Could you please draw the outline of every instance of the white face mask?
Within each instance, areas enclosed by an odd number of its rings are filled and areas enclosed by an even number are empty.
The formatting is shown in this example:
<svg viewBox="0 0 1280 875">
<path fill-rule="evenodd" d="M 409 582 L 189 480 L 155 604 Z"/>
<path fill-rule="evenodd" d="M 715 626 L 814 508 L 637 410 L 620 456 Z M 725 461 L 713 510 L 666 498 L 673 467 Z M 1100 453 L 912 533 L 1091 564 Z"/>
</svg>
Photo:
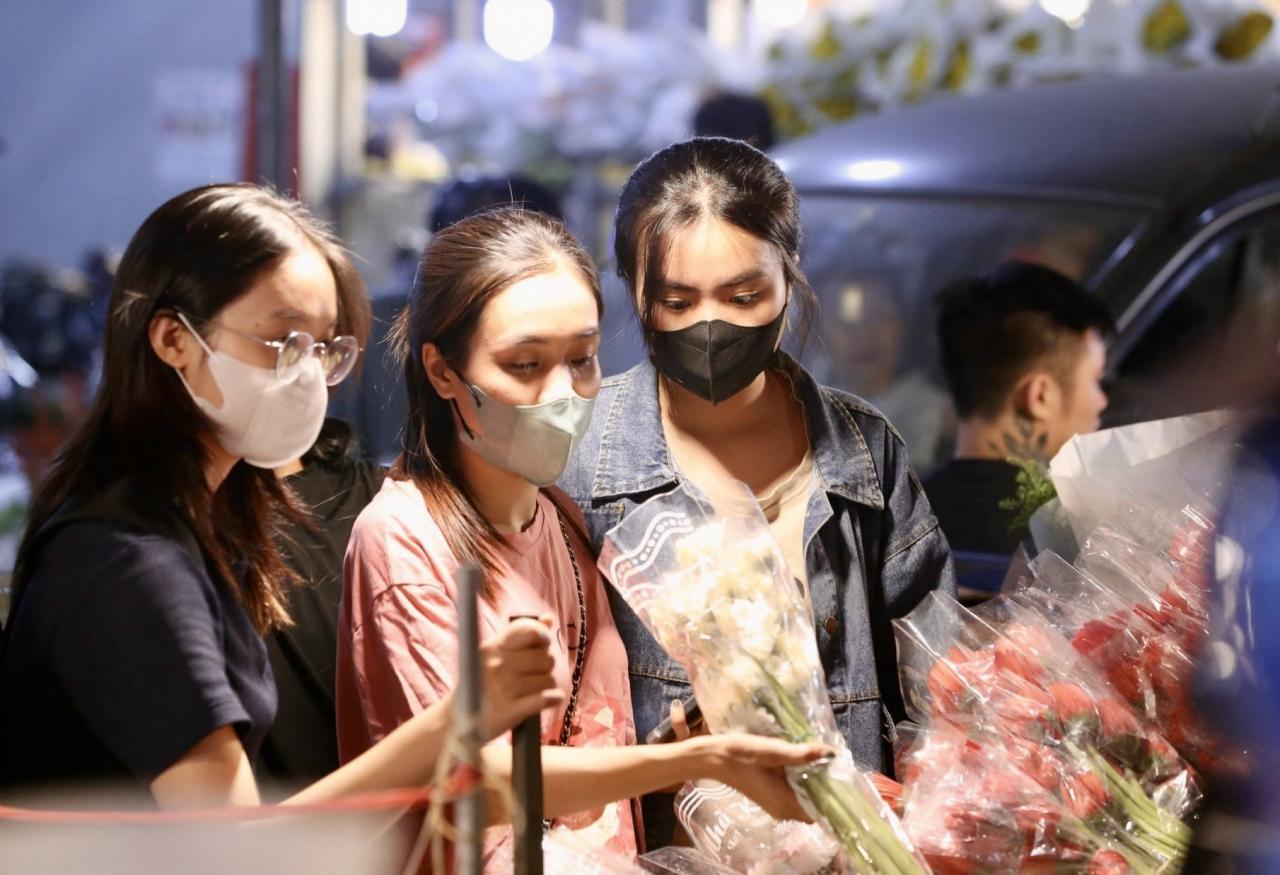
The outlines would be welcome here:
<svg viewBox="0 0 1280 875">
<path fill-rule="evenodd" d="M 323 366 L 312 356 L 300 365 L 297 375 L 288 380 L 280 380 L 275 369 L 254 367 L 222 352 L 212 350 L 191 326 L 183 314 L 177 315 L 207 353 L 210 373 L 223 399 L 222 407 L 218 407 L 196 395 L 179 370 L 179 376 L 197 406 L 217 426 L 219 442 L 226 451 L 259 468 L 274 469 L 298 459 L 308 451 L 317 439 L 323 425 L 328 402 L 328 393 Z"/>
<path fill-rule="evenodd" d="M 458 417 L 463 423 L 462 441 L 490 464 L 517 474 L 537 487 L 553 485 L 563 473 L 571 456 L 590 424 L 594 401 L 572 394 L 568 397 L 534 405 L 512 405 L 493 398 L 476 386 L 468 385 L 475 404 L 476 417 L 482 433 L 477 435 L 470 430 L 458 409 Z"/>
</svg>

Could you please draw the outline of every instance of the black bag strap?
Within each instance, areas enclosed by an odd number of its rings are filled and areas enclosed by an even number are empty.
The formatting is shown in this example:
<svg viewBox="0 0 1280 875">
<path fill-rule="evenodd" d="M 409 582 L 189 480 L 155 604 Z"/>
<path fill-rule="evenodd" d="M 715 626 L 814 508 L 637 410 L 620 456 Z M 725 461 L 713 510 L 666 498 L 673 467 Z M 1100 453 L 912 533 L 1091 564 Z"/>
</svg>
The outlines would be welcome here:
<svg viewBox="0 0 1280 875">
<path fill-rule="evenodd" d="M 596 551 L 588 534 L 578 519 L 581 513 L 570 500 L 571 507 L 567 509 L 561 497 L 565 494 L 555 487 L 548 487 L 541 490 L 553 504 L 556 509 L 567 522 L 574 533 L 594 557 Z"/>
</svg>

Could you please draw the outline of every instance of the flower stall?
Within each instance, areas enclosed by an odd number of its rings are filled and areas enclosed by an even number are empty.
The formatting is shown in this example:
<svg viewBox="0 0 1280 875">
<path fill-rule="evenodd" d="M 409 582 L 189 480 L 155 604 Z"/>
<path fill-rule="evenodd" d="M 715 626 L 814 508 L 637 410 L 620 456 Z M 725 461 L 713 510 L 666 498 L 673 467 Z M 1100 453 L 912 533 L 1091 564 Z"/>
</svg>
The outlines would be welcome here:
<svg viewBox="0 0 1280 875">
<path fill-rule="evenodd" d="M 1214 415 L 1117 429 L 1075 440 L 1054 467 L 1060 490 L 1057 524 L 1073 529 L 1054 543 L 1071 543 L 1070 560 L 1049 549 L 1014 565 L 1002 594 L 972 609 L 937 591 L 895 623 L 900 677 L 909 719 L 896 728 L 896 781 L 858 767 L 836 730 L 816 649 L 812 614 L 748 492 L 709 499 L 689 485 L 653 499 L 607 535 L 600 567 L 662 645 L 686 669 L 711 731 L 734 729 L 794 740 L 822 740 L 837 752 L 830 761 L 789 775 L 816 825 L 779 823 L 733 790 L 704 782 L 687 785 L 677 798 L 677 816 L 697 850 L 681 850 L 681 866 L 646 863 L 652 871 L 935 873 L 1075 872 L 1150 875 L 1180 871 L 1190 851 L 1206 778 L 1241 772 L 1247 756 L 1220 738 L 1195 709 L 1193 691 L 1200 649 L 1208 636 L 1216 511 L 1238 430 L 1226 417 Z"/>
</svg>

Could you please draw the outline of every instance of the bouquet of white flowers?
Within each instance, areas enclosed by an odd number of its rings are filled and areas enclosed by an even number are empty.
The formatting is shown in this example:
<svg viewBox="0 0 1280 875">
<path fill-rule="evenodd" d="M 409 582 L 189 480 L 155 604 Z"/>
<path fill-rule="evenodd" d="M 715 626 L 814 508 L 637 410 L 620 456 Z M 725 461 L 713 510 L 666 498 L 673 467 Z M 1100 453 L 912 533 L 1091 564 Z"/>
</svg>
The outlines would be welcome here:
<svg viewBox="0 0 1280 875">
<path fill-rule="evenodd" d="M 821 741 L 838 753 L 833 759 L 792 770 L 789 777 L 803 806 L 839 843 L 856 871 L 868 873 L 928 873 L 928 868 L 866 774 L 857 769 L 836 725 L 824 681 L 811 613 L 750 492 L 744 487 L 715 504 L 683 487 L 648 501 L 607 534 L 599 566 L 664 648 L 687 672 L 710 730 L 736 730 L 798 742 Z"/>
</svg>

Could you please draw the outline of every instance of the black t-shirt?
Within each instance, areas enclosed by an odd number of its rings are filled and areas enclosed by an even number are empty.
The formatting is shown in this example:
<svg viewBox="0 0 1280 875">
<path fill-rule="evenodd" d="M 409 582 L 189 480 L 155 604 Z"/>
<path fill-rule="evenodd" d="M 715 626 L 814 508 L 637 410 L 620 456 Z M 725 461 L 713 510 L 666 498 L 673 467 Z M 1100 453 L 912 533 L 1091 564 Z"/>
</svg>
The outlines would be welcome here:
<svg viewBox="0 0 1280 875">
<path fill-rule="evenodd" d="M 331 464 L 312 463 L 286 481 L 313 513 L 317 530 L 289 527 L 282 542 L 287 562 L 302 577 L 303 584 L 290 588 L 286 599 L 293 624 L 266 637 L 279 695 L 279 708 L 258 760 L 258 775 L 287 786 L 307 784 L 338 768 L 334 698 L 337 618 L 342 593 L 343 561 L 355 519 L 381 487 L 385 472 L 372 462 L 345 460 Z"/>
<path fill-rule="evenodd" d="M 926 479 L 924 484 L 926 495 L 942 530 L 953 550 L 1007 555 L 1013 554 L 1027 533 L 1025 529 L 1014 531 L 1009 530 L 1015 513 L 999 508 L 1001 502 L 1012 498 L 1016 495 L 1018 467 L 1001 460 L 954 459 Z"/>
<path fill-rule="evenodd" d="M 276 693 L 265 645 L 230 588 L 173 538 L 96 520 L 71 521 L 53 533 L 36 556 L 10 627 L 0 674 L 0 696 L 5 752 L 0 782 L 12 786 L 125 779 L 142 789 L 218 727 L 233 725 L 252 760 L 275 713 Z"/>
</svg>

